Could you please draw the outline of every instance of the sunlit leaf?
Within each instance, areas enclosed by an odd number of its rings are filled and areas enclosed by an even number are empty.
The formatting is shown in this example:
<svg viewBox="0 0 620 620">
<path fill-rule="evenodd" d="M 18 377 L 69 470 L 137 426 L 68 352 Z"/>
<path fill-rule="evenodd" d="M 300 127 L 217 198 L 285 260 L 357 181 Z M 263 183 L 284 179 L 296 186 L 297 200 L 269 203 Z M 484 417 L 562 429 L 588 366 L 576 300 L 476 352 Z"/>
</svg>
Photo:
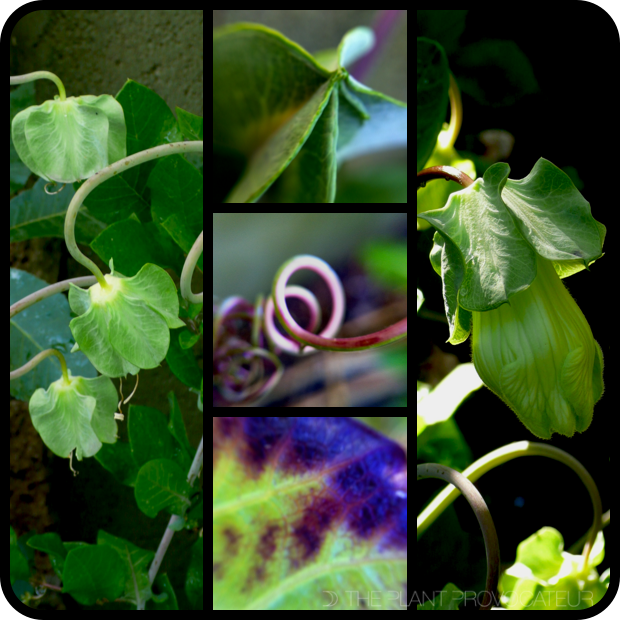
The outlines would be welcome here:
<svg viewBox="0 0 620 620">
<path fill-rule="evenodd" d="M 397 444 L 358 422 L 346 417 L 213 417 L 213 609 L 303 610 L 326 609 L 338 610 L 367 609 L 407 609 L 407 469 L 405 452 Z"/>
</svg>

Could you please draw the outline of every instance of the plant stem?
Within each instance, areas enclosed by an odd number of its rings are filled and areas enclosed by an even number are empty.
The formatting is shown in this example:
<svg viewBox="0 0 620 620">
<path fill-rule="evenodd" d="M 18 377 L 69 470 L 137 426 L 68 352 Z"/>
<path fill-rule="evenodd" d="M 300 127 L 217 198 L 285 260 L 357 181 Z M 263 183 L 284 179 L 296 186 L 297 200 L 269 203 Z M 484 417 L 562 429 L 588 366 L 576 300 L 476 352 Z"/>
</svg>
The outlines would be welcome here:
<svg viewBox="0 0 620 620">
<path fill-rule="evenodd" d="M 102 288 L 107 288 L 108 285 L 101 271 L 94 262 L 87 258 L 79 249 L 75 240 L 75 223 L 79 209 L 89 193 L 102 183 L 116 175 L 136 166 L 168 155 L 193 152 L 203 153 L 203 141 L 191 141 L 166 144 L 151 148 L 129 156 L 106 167 L 88 179 L 76 192 L 69 206 L 65 221 L 65 238 L 68 250 L 75 260 L 91 271 L 98 281 Z"/>
<path fill-rule="evenodd" d="M 427 181 L 437 179 L 443 179 L 447 181 L 454 181 L 458 183 L 464 188 L 470 186 L 474 181 L 465 173 L 457 169 L 450 166 L 432 166 L 417 173 L 418 189 L 426 184 Z"/>
<path fill-rule="evenodd" d="M 20 300 L 10 307 L 10 319 L 19 313 L 38 302 L 48 298 L 56 294 L 70 289 L 71 284 L 82 287 L 89 287 L 97 282 L 95 276 L 85 276 L 59 282 L 48 286 L 35 292 Z"/>
<path fill-rule="evenodd" d="M 458 85 L 452 73 L 450 71 L 450 79 L 449 96 L 451 112 L 450 117 L 450 122 L 447 130 L 440 133 L 441 146 L 444 148 L 453 148 L 459 133 L 462 122 L 462 104 Z"/>
<path fill-rule="evenodd" d="M 487 560 L 487 578 L 484 598 L 479 610 L 491 610 L 498 586 L 500 563 L 500 555 L 499 544 L 496 529 L 488 507 L 480 493 L 469 479 L 462 474 L 451 468 L 440 464 L 423 464 L 417 466 L 417 480 L 428 478 L 435 478 L 443 480 L 451 485 L 465 497 L 473 510 L 481 528 L 485 544 Z"/>
<path fill-rule="evenodd" d="M 191 281 L 193 273 L 200 256 L 203 252 L 203 232 L 201 232 L 189 253 L 184 264 L 180 281 L 180 287 L 183 298 L 194 304 L 203 304 L 203 293 L 194 294 L 191 289 Z"/>
<path fill-rule="evenodd" d="M 464 470 L 463 475 L 473 482 L 477 481 L 483 474 L 497 466 L 516 458 L 523 456 L 545 456 L 561 462 L 575 471 L 586 487 L 590 495 L 594 511 L 593 523 L 583 550 L 583 567 L 585 568 L 598 533 L 601 528 L 602 504 L 598 489 L 592 477 L 582 464 L 566 452 L 557 448 L 543 443 L 523 441 L 513 443 L 498 449 L 483 457 Z M 448 506 L 458 497 L 460 491 L 453 487 L 448 487 L 432 500 L 430 504 L 423 510 L 417 520 L 417 537 L 421 536 L 424 532 L 443 511 Z"/>
<path fill-rule="evenodd" d="M 149 580 L 152 585 L 175 532 L 174 528 L 178 523 L 183 521 L 183 517 L 174 514 L 170 519 L 168 525 L 160 543 L 154 559 L 149 569 Z M 196 454 L 193 461 L 188 474 L 188 482 L 191 487 L 199 475 L 203 465 L 203 438 L 202 438 Z"/>
<path fill-rule="evenodd" d="M 10 76 L 10 85 L 19 85 L 42 79 L 49 79 L 55 83 L 59 91 L 59 97 L 62 102 L 66 99 L 66 92 L 62 81 L 53 73 L 46 71 L 39 71 L 19 76 Z"/>
<path fill-rule="evenodd" d="M 32 370 L 48 357 L 55 356 L 59 359 L 61 366 L 63 377 L 66 382 L 69 382 L 69 377 L 65 359 L 62 353 L 54 349 L 48 349 L 38 354 L 23 366 L 10 373 L 10 381 L 17 379 L 24 375 Z"/>
</svg>

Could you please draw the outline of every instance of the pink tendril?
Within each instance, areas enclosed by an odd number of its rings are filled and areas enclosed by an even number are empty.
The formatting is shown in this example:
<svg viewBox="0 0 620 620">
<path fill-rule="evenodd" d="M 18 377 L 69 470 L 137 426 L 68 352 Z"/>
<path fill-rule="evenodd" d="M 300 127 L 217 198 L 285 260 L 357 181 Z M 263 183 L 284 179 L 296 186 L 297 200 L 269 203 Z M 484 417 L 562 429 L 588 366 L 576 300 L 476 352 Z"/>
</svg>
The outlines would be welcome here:
<svg viewBox="0 0 620 620">
<path fill-rule="evenodd" d="M 239 296 L 229 297 L 219 305 L 213 303 L 213 406 L 242 405 L 252 403 L 263 397 L 277 384 L 283 373 L 282 365 L 276 354 L 283 352 L 299 355 L 318 350 L 355 351 L 387 344 L 407 335 L 407 318 L 389 327 L 369 335 L 350 338 L 332 338 L 341 328 L 345 313 L 345 295 L 340 279 L 327 263 L 313 255 L 299 255 L 286 262 L 278 271 L 273 284 L 272 295 L 264 304 L 261 296 L 254 306 Z M 305 288 L 286 284 L 294 272 L 302 269 L 312 270 L 323 278 L 332 295 L 332 314 L 325 328 L 318 334 L 311 333 L 321 324 L 321 309 L 315 296 Z M 299 299 L 308 307 L 310 317 L 308 331 L 297 324 L 288 309 L 286 299 L 291 297 Z M 280 321 L 292 340 L 279 332 L 275 325 L 274 312 Z M 273 351 L 266 351 L 268 345 Z"/>
<path fill-rule="evenodd" d="M 300 255 L 288 261 L 278 272 L 274 281 L 272 295 L 275 300 L 276 312 L 286 331 L 296 340 L 311 349 L 352 351 L 361 350 L 390 343 L 407 335 L 407 322 L 406 318 L 387 328 L 368 335 L 349 338 L 331 338 L 340 328 L 344 315 L 344 293 L 339 279 L 330 266 L 319 258 L 308 255 Z M 329 287 L 332 294 L 333 304 L 332 316 L 327 326 L 320 334 L 316 335 L 302 328 L 295 322 L 286 305 L 286 285 L 292 274 L 301 269 L 311 269 L 323 277 Z"/>
</svg>

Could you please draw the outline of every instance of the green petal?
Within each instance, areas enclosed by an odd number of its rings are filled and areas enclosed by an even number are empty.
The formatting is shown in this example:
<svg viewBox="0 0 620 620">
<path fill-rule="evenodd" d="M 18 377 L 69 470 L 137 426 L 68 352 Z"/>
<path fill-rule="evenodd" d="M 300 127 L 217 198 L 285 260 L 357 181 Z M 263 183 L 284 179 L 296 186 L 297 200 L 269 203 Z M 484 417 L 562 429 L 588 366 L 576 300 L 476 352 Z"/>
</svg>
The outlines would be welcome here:
<svg viewBox="0 0 620 620">
<path fill-rule="evenodd" d="M 115 443 L 117 435 L 117 424 L 114 418 L 117 394 L 111 380 L 106 377 L 89 378 L 73 377 L 69 374 L 69 381 L 62 378 L 51 384 L 48 390 L 38 389 L 31 398 L 29 408 L 33 424 L 47 446 L 58 456 L 66 458 L 75 450 L 78 460 L 95 455 L 102 446 L 102 442 Z"/>
<path fill-rule="evenodd" d="M 85 314 L 72 320 L 69 325 L 80 351 L 84 353 L 99 372 L 109 377 L 124 377 L 128 374 L 137 374 L 140 368 L 123 357 L 112 345 L 109 338 L 108 321 L 108 313 L 100 307 L 91 306 Z M 71 305 L 71 292 L 69 297 Z"/>
<path fill-rule="evenodd" d="M 179 305 L 176 287 L 168 274 L 156 265 L 146 264 L 134 278 L 110 275 L 104 276 L 109 287 L 104 289 L 97 283 L 86 292 L 71 286 L 69 300 L 72 310 L 82 315 L 72 320 L 70 326 L 79 347 L 101 373 L 111 377 L 123 377 L 128 373 L 135 374 L 141 369 L 151 369 L 157 367 L 167 355 L 170 342 L 170 329 L 185 326 L 178 317 Z"/>
<path fill-rule="evenodd" d="M 22 161 L 37 175 L 49 181 L 70 183 L 88 178 L 110 164 L 126 156 L 126 129 L 123 108 L 111 95 L 88 96 L 49 100 L 38 106 L 32 106 L 16 115 L 12 124 L 12 134 L 15 147 Z"/>
<path fill-rule="evenodd" d="M 170 338 L 169 329 L 162 317 L 141 301 L 120 294 L 109 311 L 108 330 L 110 345 L 122 356 L 130 362 L 143 369 L 151 369 L 157 367 L 165 357 L 168 351 Z"/>
<path fill-rule="evenodd" d="M 494 310 L 473 313 L 473 359 L 478 373 L 488 387 L 508 404 L 532 433 L 541 438 L 549 439 L 555 431 L 567 436 L 587 430 L 592 420 L 594 405 L 602 394 L 602 355 L 585 318 L 557 275 L 551 261 L 537 257 L 537 275 L 529 288 L 512 296 L 508 303 Z"/>
<path fill-rule="evenodd" d="M 164 319 L 169 328 L 173 329 L 186 326 L 179 318 L 179 306 L 177 290 L 171 278 L 162 268 L 152 264 L 145 264 L 137 275 L 125 281 L 127 295 L 133 295 L 136 299 L 140 299 L 153 310 L 160 314 Z"/>
<path fill-rule="evenodd" d="M 117 439 L 118 427 L 114 417 L 117 407 L 118 399 L 116 389 L 110 378 L 104 376 L 100 376 L 95 378 L 86 378 L 80 377 L 76 378 L 76 389 L 81 393 L 95 397 L 96 404 L 91 421 L 92 427 L 97 437 L 101 442 L 110 444 L 115 443 Z"/>
</svg>

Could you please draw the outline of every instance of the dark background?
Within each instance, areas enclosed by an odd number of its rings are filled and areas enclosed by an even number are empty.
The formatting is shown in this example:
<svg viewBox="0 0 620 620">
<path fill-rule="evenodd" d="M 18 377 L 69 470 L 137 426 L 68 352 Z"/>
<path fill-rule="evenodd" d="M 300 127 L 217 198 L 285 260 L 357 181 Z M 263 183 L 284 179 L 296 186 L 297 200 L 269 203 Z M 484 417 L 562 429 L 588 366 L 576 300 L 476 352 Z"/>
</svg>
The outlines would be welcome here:
<svg viewBox="0 0 620 620">
<path fill-rule="evenodd" d="M 614 226 L 617 215 L 617 159 L 618 125 L 613 121 L 618 107 L 614 86 L 619 57 L 618 28 L 601 8 L 589 3 L 566 3 L 556 10 L 541 13 L 532 5 L 529 11 L 487 8 L 467 11 L 418 11 L 417 34 L 436 40 L 445 47 L 450 67 L 460 87 L 463 105 L 463 123 L 455 148 L 463 156 L 484 154 L 485 148 L 478 135 L 486 129 L 502 129 L 516 138 L 510 155 L 499 160 L 509 162 L 511 179 L 522 179 L 542 156 L 567 172 L 591 206 L 593 217 L 607 227 L 604 257 L 585 270 L 563 281 L 588 320 L 605 358 L 606 392 L 595 408 L 593 423 L 585 433 L 569 439 L 556 435 L 550 443 L 570 453 L 585 465 L 599 486 L 605 511 L 609 509 L 612 490 L 609 483 L 610 440 L 615 430 L 612 419 L 614 357 L 608 321 L 614 297 L 611 267 L 616 262 Z M 592 508 L 587 492 L 575 474 L 559 463 L 536 456 L 514 460 L 485 475 L 477 485 L 491 510 L 498 531 L 504 567 L 514 562 L 517 544 L 544 526 L 553 526 L 563 534 L 566 549 L 585 533 L 592 523 Z M 418 541 L 417 590 L 440 590 L 449 580 L 464 588 L 483 588 L 486 570 L 484 546 L 475 517 L 462 497 Z M 484 387 L 463 403 L 455 418 L 476 459 L 505 444 L 521 440 L 535 440 L 512 411 Z M 418 319 L 418 366 L 433 374 L 428 362 L 433 345 L 465 362 L 472 361 L 469 341 L 457 346 L 445 343 L 449 335 L 447 324 L 434 319 Z M 428 261 L 433 230 L 417 232 L 418 286 L 426 297 L 424 308 L 443 314 L 440 280 Z M 476 64 L 475 45 L 490 40 L 510 41 L 525 55 L 522 72 L 507 71 L 507 49 L 498 43 L 496 55 Z M 441 484 L 426 480 L 418 492 L 418 513 Z M 611 527 L 604 529 L 607 555 L 598 573 L 610 566 Z"/>
</svg>

